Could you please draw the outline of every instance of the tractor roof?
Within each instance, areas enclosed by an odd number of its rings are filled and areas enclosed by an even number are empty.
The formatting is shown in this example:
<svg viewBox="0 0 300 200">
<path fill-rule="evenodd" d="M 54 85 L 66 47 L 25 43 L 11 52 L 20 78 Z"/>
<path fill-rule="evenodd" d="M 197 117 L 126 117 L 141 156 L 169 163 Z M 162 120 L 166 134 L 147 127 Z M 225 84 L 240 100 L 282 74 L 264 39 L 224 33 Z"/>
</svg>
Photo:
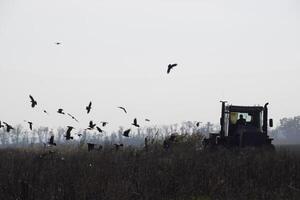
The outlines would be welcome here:
<svg viewBox="0 0 300 200">
<path fill-rule="evenodd" d="M 229 111 L 232 112 L 259 112 L 263 111 L 264 108 L 261 106 L 240 106 L 230 105 L 228 106 L 227 106 Z"/>
</svg>

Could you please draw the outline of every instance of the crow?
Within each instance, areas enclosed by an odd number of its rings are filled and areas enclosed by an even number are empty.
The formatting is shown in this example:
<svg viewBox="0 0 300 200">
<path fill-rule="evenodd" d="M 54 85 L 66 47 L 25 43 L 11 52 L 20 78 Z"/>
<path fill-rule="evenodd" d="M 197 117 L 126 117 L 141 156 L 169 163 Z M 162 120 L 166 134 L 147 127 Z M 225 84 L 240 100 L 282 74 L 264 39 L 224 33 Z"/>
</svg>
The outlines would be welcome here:
<svg viewBox="0 0 300 200">
<path fill-rule="evenodd" d="M 29 95 L 31 103 L 31 107 L 33 108 L 37 105 L 37 101 L 30 95 Z"/>
<path fill-rule="evenodd" d="M 61 45 L 61 42 L 57 42 L 54 44 L 58 45 Z"/>
<path fill-rule="evenodd" d="M 46 114 L 47 114 L 49 113 L 45 110 L 42 111 Z"/>
<path fill-rule="evenodd" d="M 109 123 L 107 122 L 100 122 L 102 125 L 102 127 L 104 127 Z"/>
<path fill-rule="evenodd" d="M 77 122 L 79 122 L 74 116 L 69 113 L 66 114 L 68 115 Z"/>
<path fill-rule="evenodd" d="M 29 121 L 26 122 L 30 125 L 29 126 L 30 130 L 32 130 L 33 123 Z"/>
<path fill-rule="evenodd" d="M 65 136 L 63 136 L 67 138 L 65 139 L 68 140 L 73 139 L 73 137 L 71 137 L 71 132 L 74 127 L 70 126 L 67 126 L 68 128 Z"/>
<path fill-rule="evenodd" d="M 56 143 L 54 143 L 54 135 L 52 135 L 49 140 L 48 144 L 51 145 L 57 146 L 56 145 Z"/>
<path fill-rule="evenodd" d="M 60 114 L 66 114 L 62 111 L 64 110 L 60 108 L 60 110 L 59 108 L 57 112 Z"/>
<path fill-rule="evenodd" d="M 78 135 L 77 133 L 78 137 L 79 137 L 83 136 L 82 135 L 80 132 Z"/>
<path fill-rule="evenodd" d="M 91 109 L 92 103 L 91 100 L 88 106 L 86 106 L 87 113 L 88 115 Z"/>
<path fill-rule="evenodd" d="M 145 121 L 150 122 L 150 120 L 149 119 L 145 119 Z"/>
<path fill-rule="evenodd" d="M 131 129 L 128 129 L 124 131 L 123 134 L 124 137 L 129 137 L 129 132 L 130 134 Z"/>
<path fill-rule="evenodd" d="M 196 125 L 198 127 L 201 125 L 199 124 L 203 122 L 197 122 Z"/>
<path fill-rule="evenodd" d="M 24 122 L 27 122 L 29 126 L 29 129 L 32 130 L 33 130 L 33 122 L 24 120 Z"/>
<path fill-rule="evenodd" d="M 97 126 L 96 129 L 97 127 L 98 132 L 102 133 L 104 131 L 102 129 Z"/>
<path fill-rule="evenodd" d="M 125 112 L 126 113 L 127 113 L 126 109 L 123 107 L 117 107 L 121 109 Z"/>
<path fill-rule="evenodd" d="M 96 124 L 92 123 L 94 122 L 92 121 L 89 122 L 89 126 L 88 130 L 91 130 L 95 128 Z"/>
<path fill-rule="evenodd" d="M 177 66 L 176 62 L 175 64 L 170 64 L 168 65 L 167 74 L 169 74 L 172 68 L 176 67 Z"/>
<path fill-rule="evenodd" d="M 138 125 L 137 123 L 137 119 L 135 118 L 132 124 L 133 126 L 140 127 L 139 123 Z"/>
<path fill-rule="evenodd" d="M 5 122 L 2 123 L 6 125 L 6 128 L 7 132 L 10 132 L 10 130 L 14 130 L 14 128 L 10 125 Z"/>
</svg>

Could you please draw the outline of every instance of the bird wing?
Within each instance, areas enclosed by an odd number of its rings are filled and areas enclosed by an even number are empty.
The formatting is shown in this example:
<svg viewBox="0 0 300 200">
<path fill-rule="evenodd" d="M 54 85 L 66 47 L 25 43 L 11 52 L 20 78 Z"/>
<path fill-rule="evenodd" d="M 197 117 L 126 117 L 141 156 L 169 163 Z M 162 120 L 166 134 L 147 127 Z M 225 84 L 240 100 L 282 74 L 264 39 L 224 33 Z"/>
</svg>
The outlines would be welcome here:
<svg viewBox="0 0 300 200">
<path fill-rule="evenodd" d="M 177 66 L 176 62 L 175 64 L 169 64 L 168 67 L 167 73 L 170 73 L 171 69 L 176 66 Z"/>
<path fill-rule="evenodd" d="M 70 136 L 71 134 L 71 132 L 73 128 L 74 127 L 68 126 L 68 129 L 66 134 L 68 135 L 66 136 Z"/>
<path fill-rule="evenodd" d="M 14 129 L 11 125 L 7 124 L 6 123 L 7 128 L 7 132 L 10 132 L 10 130 Z"/>
<path fill-rule="evenodd" d="M 127 113 L 126 109 L 123 107 L 117 107 L 121 109 L 125 112 L 126 113 Z"/>
<path fill-rule="evenodd" d="M 124 134 L 128 135 L 130 133 L 131 129 L 126 129 L 128 130 L 124 131 Z"/>
<path fill-rule="evenodd" d="M 170 73 L 171 67 L 172 66 L 168 65 L 167 73 Z"/>
<path fill-rule="evenodd" d="M 29 96 L 31 100 L 31 102 L 34 102 L 35 101 L 33 97 L 30 95 Z"/>
<path fill-rule="evenodd" d="M 28 122 L 30 128 L 32 131 L 32 127 L 33 123 L 32 122 Z"/>
<path fill-rule="evenodd" d="M 75 117 L 69 113 L 66 114 L 68 115 L 72 118 L 74 119 Z"/>
<path fill-rule="evenodd" d="M 87 113 L 89 113 L 91 109 L 92 103 L 91 101 L 88 106 L 86 106 Z"/>
</svg>

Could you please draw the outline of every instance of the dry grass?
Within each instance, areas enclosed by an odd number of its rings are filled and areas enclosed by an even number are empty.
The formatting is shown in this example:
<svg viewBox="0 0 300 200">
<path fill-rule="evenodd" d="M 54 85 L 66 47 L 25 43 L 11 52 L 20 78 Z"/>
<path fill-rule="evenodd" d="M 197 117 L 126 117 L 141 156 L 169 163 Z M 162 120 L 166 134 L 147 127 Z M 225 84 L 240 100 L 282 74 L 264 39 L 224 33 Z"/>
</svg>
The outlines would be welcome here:
<svg viewBox="0 0 300 200">
<path fill-rule="evenodd" d="M 35 199 L 39 200 L 48 199 L 75 199 L 92 200 L 96 199 L 115 200 L 126 200 L 143 199 L 148 200 L 165 199 L 194 200 L 227 199 L 300 199 L 300 192 L 296 189 L 300 187 L 300 155 L 286 152 L 274 152 L 259 150 L 247 149 L 240 151 L 221 149 L 211 152 L 195 150 L 200 138 L 191 135 L 185 142 L 175 144 L 167 151 L 162 148 L 160 144 L 155 144 L 149 147 L 148 151 L 141 149 L 128 148 L 118 151 L 113 150 L 113 147 L 107 147 L 101 151 L 87 152 L 87 149 L 71 148 L 66 146 L 55 149 L 53 154 L 49 150 L 35 149 L 0 149 L 0 199 Z"/>
</svg>

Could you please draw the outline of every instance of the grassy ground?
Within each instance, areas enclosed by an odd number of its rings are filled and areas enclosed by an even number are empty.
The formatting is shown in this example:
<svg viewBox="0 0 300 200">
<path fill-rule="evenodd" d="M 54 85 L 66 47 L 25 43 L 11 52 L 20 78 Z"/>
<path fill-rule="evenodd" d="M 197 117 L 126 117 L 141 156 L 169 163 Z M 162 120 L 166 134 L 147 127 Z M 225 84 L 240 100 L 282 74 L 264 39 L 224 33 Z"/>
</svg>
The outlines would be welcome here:
<svg viewBox="0 0 300 200">
<path fill-rule="evenodd" d="M 284 150 L 273 152 L 256 149 L 246 149 L 241 151 L 221 149 L 211 152 L 196 149 L 197 137 L 190 137 L 184 142 L 174 144 L 169 150 L 165 150 L 158 144 L 151 145 L 148 150 L 127 148 L 117 151 L 109 147 L 101 151 L 88 152 L 84 149 L 62 147 L 52 150 L 34 149 L 0 149 L 0 199 L 35 199 L 39 200 L 48 199 L 77 199 L 92 200 L 96 199 L 119 200 L 133 200 L 137 199 L 154 200 L 159 199 L 198 200 L 221 199 L 281 199 L 300 199 L 300 154 L 289 152 Z"/>
</svg>

